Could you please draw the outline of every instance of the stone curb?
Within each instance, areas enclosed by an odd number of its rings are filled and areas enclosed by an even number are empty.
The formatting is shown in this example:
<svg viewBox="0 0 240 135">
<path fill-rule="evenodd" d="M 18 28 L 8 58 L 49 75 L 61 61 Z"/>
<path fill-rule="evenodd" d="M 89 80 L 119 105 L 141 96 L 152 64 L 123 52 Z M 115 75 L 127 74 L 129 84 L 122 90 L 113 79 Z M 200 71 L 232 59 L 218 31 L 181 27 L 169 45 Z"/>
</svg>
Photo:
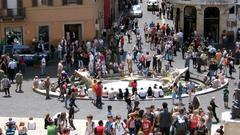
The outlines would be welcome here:
<svg viewBox="0 0 240 135">
<path fill-rule="evenodd" d="M 203 95 L 217 91 L 221 90 L 222 89 L 226 86 L 227 86 L 229 82 L 227 78 L 226 80 L 226 83 L 221 86 L 222 87 L 215 88 L 211 88 L 211 87 L 197 92 L 192 95 L 200 96 L 198 95 Z M 141 101 L 147 101 L 162 100 L 167 100 L 172 99 L 172 96 L 170 95 L 166 96 L 165 96 L 161 98 L 147 98 L 146 96 L 146 99 L 141 99 Z M 33 91 L 39 94 L 44 95 L 45 95 L 45 90 L 35 89 L 33 87 Z M 50 91 L 50 95 L 51 97 L 55 97 L 55 98 L 59 96 L 59 94 L 55 92 Z M 119 100 L 119 99 L 110 100 L 107 98 L 102 98 L 102 101 L 125 101 L 122 99 Z M 77 97 L 78 100 L 92 100 L 87 97 Z M 184 94 L 183 93 L 182 98 L 184 98 L 188 97 L 188 94 Z M 194 80 L 202 81 L 200 80 L 195 78 L 190 78 L 192 79 L 196 79 Z"/>
</svg>

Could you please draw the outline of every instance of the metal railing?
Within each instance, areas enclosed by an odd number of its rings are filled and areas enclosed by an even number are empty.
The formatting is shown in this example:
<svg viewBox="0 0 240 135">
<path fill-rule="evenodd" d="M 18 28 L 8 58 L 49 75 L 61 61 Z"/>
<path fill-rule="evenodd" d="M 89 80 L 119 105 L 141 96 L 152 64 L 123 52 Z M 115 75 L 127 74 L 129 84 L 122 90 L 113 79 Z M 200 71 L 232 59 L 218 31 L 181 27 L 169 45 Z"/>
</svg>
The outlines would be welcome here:
<svg viewBox="0 0 240 135">
<path fill-rule="evenodd" d="M 9 9 L 0 9 L 0 18 L 4 20 L 5 19 L 24 19 L 25 17 L 25 8 L 16 8 L 12 9 L 8 8 Z"/>
</svg>

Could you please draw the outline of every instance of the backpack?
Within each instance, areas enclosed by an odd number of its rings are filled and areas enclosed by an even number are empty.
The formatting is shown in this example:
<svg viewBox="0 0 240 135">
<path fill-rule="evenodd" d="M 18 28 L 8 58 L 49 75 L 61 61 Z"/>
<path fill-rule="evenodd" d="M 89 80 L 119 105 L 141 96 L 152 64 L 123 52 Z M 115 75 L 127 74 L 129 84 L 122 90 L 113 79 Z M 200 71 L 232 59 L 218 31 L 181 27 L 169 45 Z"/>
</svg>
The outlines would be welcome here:
<svg viewBox="0 0 240 135">
<path fill-rule="evenodd" d="M 188 126 L 187 125 L 186 117 L 184 115 L 183 117 L 177 116 L 177 118 L 175 124 L 176 129 L 177 133 L 179 131 L 186 131 Z"/>
<path fill-rule="evenodd" d="M 143 63 L 145 62 L 145 57 L 142 55 L 140 58 L 140 62 Z"/>
<path fill-rule="evenodd" d="M 106 126 L 105 130 L 105 134 L 107 135 L 111 135 L 113 131 L 113 126 L 112 128 L 113 123 L 107 122 L 106 123 L 105 128 Z"/>
</svg>

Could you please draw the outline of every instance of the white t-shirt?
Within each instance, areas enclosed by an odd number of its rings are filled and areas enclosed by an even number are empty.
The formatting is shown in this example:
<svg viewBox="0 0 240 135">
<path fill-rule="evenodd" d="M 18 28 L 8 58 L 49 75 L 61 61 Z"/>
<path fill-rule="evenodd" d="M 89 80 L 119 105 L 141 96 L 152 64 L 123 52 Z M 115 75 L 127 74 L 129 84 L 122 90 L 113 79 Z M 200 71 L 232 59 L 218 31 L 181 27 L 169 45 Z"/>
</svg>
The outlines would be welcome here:
<svg viewBox="0 0 240 135">
<path fill-rule="evenodd" d="M 29 120 L 28 125 L 28 130 L 35 130 L 36 128 L 36 122 L 32 120 Z"/>
<path fill-rule="evenodd" d="M 42 58 L 41 63 L 42 66 L 46 66 L 46 62 L 45 58 Z"/>
<path fill-rule="evenodd" d="M 117 122 L 112 124 L 114 125 L 112 126 L 115 131 L 116 129 L 116 135 L 124 135 L 125 133 L 125 128 L 126 126 L 124 122 Z"/>
</svg>

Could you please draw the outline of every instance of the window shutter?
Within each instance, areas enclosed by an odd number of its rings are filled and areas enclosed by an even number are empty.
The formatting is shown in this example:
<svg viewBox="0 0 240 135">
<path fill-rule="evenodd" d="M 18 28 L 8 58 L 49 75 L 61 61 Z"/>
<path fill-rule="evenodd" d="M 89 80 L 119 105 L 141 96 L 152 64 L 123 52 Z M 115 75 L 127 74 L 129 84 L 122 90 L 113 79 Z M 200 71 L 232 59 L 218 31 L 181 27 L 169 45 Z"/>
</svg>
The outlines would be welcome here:
<svg viewBox="0 0 240 135">
<path fill-rule="evenodd" d="M 5 9 L 7 8 L 7 0 L 2 0 L 2 8 Z"/>
<path fill-rule="evenodd" d="M 38 5 L 38 1 L 36 0 L 32 0 L 32 5 L 33 7 L 37 7 Z"/>
<path fill-rule="evenodd" d="M 83 4 L 83 0 L 77 0 L 77 4 L 82 5 Z"/>
<path fill-rule="evenodd" d="M 63 0 L 62 3 L 63 5 L 67 5 L 67 0 Z"/>
<path fill-rule="evenodd" d="M 17 8 L 23 8 L 23 1 L 21 0 L 17 0 Z"/>
<path fill-rule="evenodd" d="M 48 0 L 48 6 L 53 6 L 53 0 Z"/>
</svg>

